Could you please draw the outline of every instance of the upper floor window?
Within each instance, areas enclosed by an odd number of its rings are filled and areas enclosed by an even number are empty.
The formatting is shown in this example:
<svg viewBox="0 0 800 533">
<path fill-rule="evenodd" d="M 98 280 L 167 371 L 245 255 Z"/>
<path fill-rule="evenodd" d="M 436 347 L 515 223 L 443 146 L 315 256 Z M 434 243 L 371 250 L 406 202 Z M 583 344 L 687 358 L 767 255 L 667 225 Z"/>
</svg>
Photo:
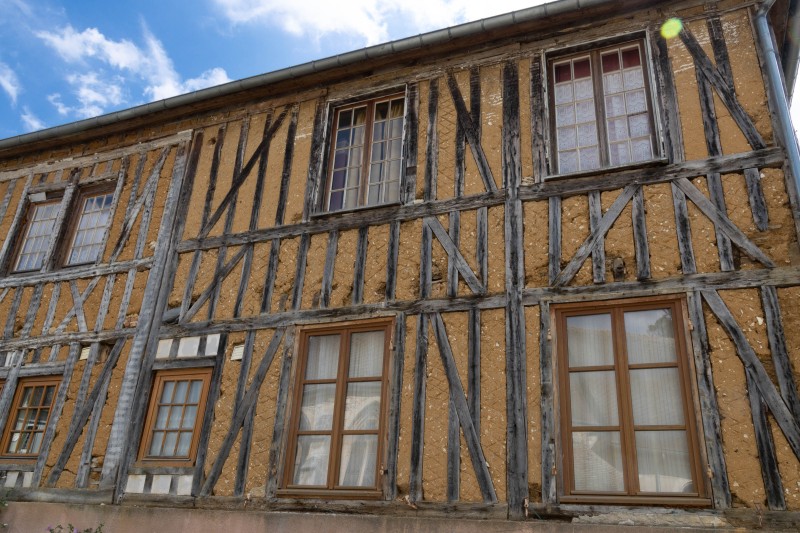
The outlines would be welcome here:
<svg viewBox="0 0 800 533">
<path fill-rule="evenodd" d="M 60 377 L 41 378 L 21 380 L 18 385 L 9 415 L 7 420 L 2 442 L 2 455 L 10 458 L 21 459 L 35 459 L 40 450 L 60 381 Z"/>
<path fill-rule="evenodd" d="M 562 441 L 564 468 L 564 500 L 615 503 L 634 503 L 669 497 L 681 502 L 706 503 L 697 432 L 690 383 L 690 366 L 680 299 L 634 300 L 563 306 L 556 309 L 557 344 L 561 407 Z"/>
<path fill-rule="evenodd" d="M 650 93 L 644 41 L 635 41 L 623 44 L 599 48 L 564 57 L 551 58 L 548 63 L 550 72 L 551 137 L 557 174 L 566 174 L 653 160 L 657 153 L 653 108 Z"/>
<path fill-rule="evenodd" d="M 50 245 L 59 211 L 60 201 L 53 202 L 30 204 L 28 211 L 28 215 L 21 243 L 15 264 L 14 271 L 19 272 L 38 270 L 42 268 Z"/>
<path fill-rule="evenodd" d="M 77 206 L 77 222 L 66 262 L 67 265 L 73 265 L 96 262 L 103 250 L 101 248 L 105 234 L 110 222 L 113 196 L 111 192 L 82 195 L 79 199 Z"/>
<path fill-rule="evenodd" d="M 199 436 L 199 428 L 202 422 L 211 375 L 211 368 L 160 370 L 155 377 L 139 455 L 140 460 L 166 462 L 170 464 L 191 466 L 195 460 Z"/>
<path fill-rule="evenodd" d="M 41 200 L 30 200 L 10 261 L 11 271 L 16 273 L 37 271 L 53 266 L 73 266 L 98 262 L 102 255 L 105 237 L 110 226 L 113 207 L 113 193 L 107 185 L 79 190 L 68 208 L 67 216 L 60 216 L 63 203 L 63 195 L 61 191 L 54 193 L 38 193 L 30 197 L 40 196 Z"/>
<path fill-rule="evenodd" d="M 363 497 L 378 497 L 383 445 L 385 439 L 388 351 L 392 321 L 380 320 L 304 331 L 301 336 L 301 356 L 291 428 L 283 492 L 312 495 L 333 494 L 357 494 Z"/>
<path fill-rule="evenodd" d="M 360 102 L 335 109 L 333 121 L 333 139 L 329 161 L 327 185 L 324 200 L 324 211 L 331 211 L 398 202 L 402 161 L 403 124 L 405 108 L 404 95 L 400 94 Z"/>
</svg>

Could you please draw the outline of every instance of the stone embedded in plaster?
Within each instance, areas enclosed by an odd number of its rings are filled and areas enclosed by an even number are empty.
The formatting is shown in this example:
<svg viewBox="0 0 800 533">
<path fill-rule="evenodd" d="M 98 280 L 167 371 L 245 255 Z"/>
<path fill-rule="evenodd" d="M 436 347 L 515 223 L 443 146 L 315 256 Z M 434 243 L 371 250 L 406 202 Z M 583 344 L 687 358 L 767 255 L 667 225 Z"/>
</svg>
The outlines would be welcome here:
<svg viewBox="0 0 800 533">
<path fill-rule="evenodd" d="M 177 355 L 179 357 L 193 357 L 197 355 L 199 347 L 200 337 L 186 337 L 180 339 Z"/>
<path fill-rule="evenodd" d="M 172 339 L 163 339 L 159 341 L 157 349 L 156 358 L 159 359 L 168 358 L 170 353 L 172 343 Z"/>
<path fill-rule="evenodd" d="M 127 480 L 126 491 L 128 493 L 143 493 L 144 490 L 146 475 L 129 475 Z"/>
<path fill-rule="evenodd" d="M 24 472 L 23 475 L 23 479 L 22 486 L 25 487 L 30 487 L 32 484 L 33 472 Z"/>
<path fill-rule="evenodd" d="M 178 477 L 177 490 L 177 495 L 184 495 L 188 496 L 191 495 L 192 486 L 193 480 L 193 475 L 182 475 Z"/>
<path fill-rule="evenodd" d="M 20 472 L 12 471 L 6 473 L 6 478 L 4 486 L 7 488 L 15 488 L 18 477 L 19 473 Z"/>
<path fill-rule="evenodd" d="M 214 334 L 208 336 L 206 342 L 205 355 L 216 355 L 219 349 L 220 334 Z"/>
<path fill-rule="evenodd" d="M 153 494 L 169 494 L 172 480 L 172 475 L 154 475 L 153 478 L 150 492 Z"/>
</svg>

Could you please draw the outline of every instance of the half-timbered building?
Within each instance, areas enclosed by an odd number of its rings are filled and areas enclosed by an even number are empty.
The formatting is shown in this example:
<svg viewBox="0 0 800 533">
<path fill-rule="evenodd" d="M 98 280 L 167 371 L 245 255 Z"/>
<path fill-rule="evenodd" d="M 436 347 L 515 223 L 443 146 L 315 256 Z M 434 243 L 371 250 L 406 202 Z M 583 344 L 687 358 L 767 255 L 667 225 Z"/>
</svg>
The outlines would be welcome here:
<svg viewBox="0 0 800 533">
<path fill-rule="evenodd" d="M 796 527 L 800 518 L 800 247 L 800 156 L 786 105 L 797 67 L 800 15 L 794 1 L 561 1 L 381 45 L 0 142 L 0 481 L 11 503 L 2 520 L 20 532 L 61 521 L 106 523 L 106 530 L 261 527 L 504 530 L 542 520 L 644 525 Z"/>
</svg>

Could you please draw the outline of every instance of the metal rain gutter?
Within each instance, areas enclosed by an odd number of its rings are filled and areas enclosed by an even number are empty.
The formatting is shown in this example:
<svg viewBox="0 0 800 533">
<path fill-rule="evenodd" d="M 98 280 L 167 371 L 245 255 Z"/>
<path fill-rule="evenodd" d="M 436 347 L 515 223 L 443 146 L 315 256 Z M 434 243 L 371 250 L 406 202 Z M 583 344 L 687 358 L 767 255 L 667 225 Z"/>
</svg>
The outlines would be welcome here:
<svg viewBox="0 0 800 533">
<path fill-rule="evenodd" d="M 796 193 L 800 196 L 800 151 L 792 124 L 786 89 L 785 88 L 780 67 L 780 57 L 775 45 L 774 36 L 767 19 L 767 13 L 775 0 L 768 0 L 762 4 L 756 12 L 755 23 L 758 45 L 761 49 L 764 59 L 766 74 L 769 81 L 768 88 L 776 108 L 774 109 L 777 125 L 777 133 L 783 141 L 787 156 L 789 170 L 792 175 Z"/>
<path fill-rule="evenodd" d="M 67 136 L 160 112 L 234 94 L 280 82 L 319 73 L 373 59 L 390 56 L 397 53 L 425 48 L 450 42 L 454 40 L 575 11 L 580 9 L 620 4 L 620 0 L 559 0 L 553 2 L 414 36 L 345 53 L 204 89 L 127 109 L 34 132 L 0 140 L 0 150 L 9 149 L 31 143 L 50 140 L 58 137 Z"/>
<path fill-rule="evenodd" d="M 794 87 L 798 72 L 798 63 L 800 59 L 800 0 L 792 0 L 789 5 L 789 13 L 786 31 L 787 35 L 786 44 L 782 50 L 781 59 L 781 63 L 784 67 L 784 76 L 787 86 L 787 92 L 788 100 L 791 101 L 793 97 Z"/>
</svg>

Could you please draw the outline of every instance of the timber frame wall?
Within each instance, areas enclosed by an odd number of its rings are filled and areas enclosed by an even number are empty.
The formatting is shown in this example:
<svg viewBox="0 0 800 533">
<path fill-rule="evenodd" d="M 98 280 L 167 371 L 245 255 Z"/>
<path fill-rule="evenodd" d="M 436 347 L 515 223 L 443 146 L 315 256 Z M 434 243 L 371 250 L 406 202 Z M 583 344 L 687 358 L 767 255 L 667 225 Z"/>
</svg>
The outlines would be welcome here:
<svg viewBox="0 0 800 533">
<path fill-rule="evenodd" d="M 800 509 L 800 497 L 788 490 L 797 482 L 800 453 L 800 401 L 793 367 L 800 362 L 784 320 L 800 325 L 793 287 L 800 287 L 800 262 L 795 254 L 800 226 L 797 196 L 785 166 L 783 139 L 774 139 L 758 61 L 734 66 L 728 48 L 757 57 L 750 30 L 751 5 L 738 2 L 670 4 L 687 23 L 679 38 L 666 42 L 657 31 L 666 11 L 645 11 L 572 30 L 557 28 L 532 38 L 509 38 L 474 50 L 377 71 L 368 77 L 176 122 L 152 133 L 142 129 L 136 144 L 121 136 L 112 150 L 98 143 L 76 148 L 92 155 L 74 157 L 64 151 L 0 163 L 0 229 L 5 236 L 18 231 L 30 193 L 62 189 L 64 207 L 80 185 L 115 178 L 114 223 L 103 258 L 96 265 L 0 278 L 0 353 L 18 353 L 1 372 L 0 427 L 5 424 L 17 380 L 38 375 L 63 375 L 41 452 L 35 463 L 0 465 L 11 498 L 86 502 L 165 501 L 173 505 L 253 505 L 268 509 L 305 509 L 321 503 L 275 497 L 282 475 L 295 360 L 295 326 L 304 324 L 394 316 L 383 502 L 327 502 L 328 509 L 402 513 L 430 509 L 523 518 L 530 509 L 559 509 L 558 406 L 550 307 L 562 303 L 669 294 L 684 296 L 690 325 L 697 409 L 714 509 L 765 503 L 771 510 Z M 547 181 L 546 52 L 627 33 L 633 27 L 646 37 L 664 162 Z M 317 214 L 329 137 L 331 104 L 405 87 L 404 167 L 399 204 L 343 213 Z M 162 368 L 213 367 L 194 467 L 153 467 L 136 463 L 154 373 Z M 728 394 L 747 395 L 761 473 L 761 497 L 737 496 L 729 477 L 732 450 L 721 413 Z M 747 388 L 718 384 L 713 349 L 729 342 L 743 365 Z M 686 133 L 701 127 L 706 144 L 703 157 L 687 157 Z M 745 106 L 736 81 L 754 79 L 762 97 Z M 757 309 L 734 313 L 731 295 L 757 294 Z M 177 357 L 180 338 L 199 337 L 196 357 Z M 747 324 L 762 319 L 768 347 L 755 346 Z M 431 405 L 442 400 L 444 421 L 431 425 Z M 675 242 L 670 264 L 656 248 Z M 738 30 L 736 43 L 726 41 L 725 24 Z M 243 345 L 241 362 L 229 360 L 234 345 Z M 6 236 L 0 255 L 5 261 L 14 243 Z M 689 64 L 692 80 L 675 81 Z M 78 359 L 85 346 L 92 348 L 86 361 Z M 205 349 L 213 335 L 217 350 Z M 139 496 L 126 489 L 140 483 Z"/>
</svg>

